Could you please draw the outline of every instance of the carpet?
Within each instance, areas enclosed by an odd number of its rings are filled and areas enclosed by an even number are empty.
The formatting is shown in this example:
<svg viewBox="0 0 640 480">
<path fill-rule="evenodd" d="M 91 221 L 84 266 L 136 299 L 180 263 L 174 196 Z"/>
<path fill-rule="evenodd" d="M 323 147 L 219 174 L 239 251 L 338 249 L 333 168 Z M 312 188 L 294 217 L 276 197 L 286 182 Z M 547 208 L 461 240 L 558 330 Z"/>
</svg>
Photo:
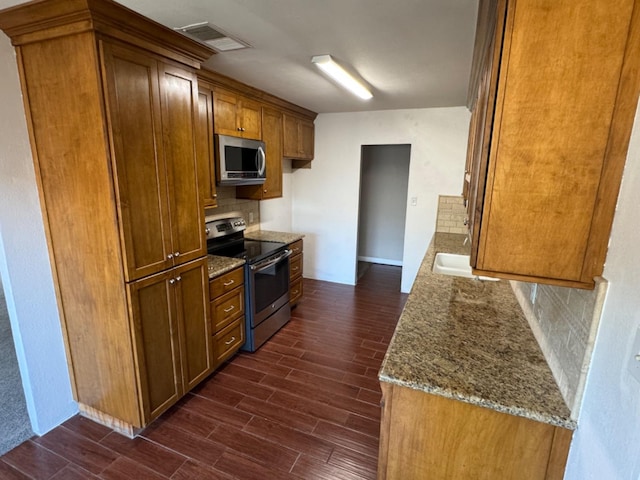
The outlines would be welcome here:
<svg viewBox="0 0 640 480">
<path fill-rule="evenodd" d="M 26 405 L 11 329 L 2 283 L 0 281 L 0 456 L 26 440 L 33 435 Z"/>
</svg>

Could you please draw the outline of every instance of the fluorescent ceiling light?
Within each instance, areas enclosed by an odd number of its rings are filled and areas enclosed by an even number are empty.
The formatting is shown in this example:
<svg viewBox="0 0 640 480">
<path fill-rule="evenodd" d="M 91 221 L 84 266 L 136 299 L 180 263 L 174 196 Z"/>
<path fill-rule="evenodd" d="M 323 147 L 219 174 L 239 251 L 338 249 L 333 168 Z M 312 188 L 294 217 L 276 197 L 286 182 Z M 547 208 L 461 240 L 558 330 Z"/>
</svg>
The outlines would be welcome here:
<svg viewBox="0 0 640 480">
<path fill-rule="evenodd" d="M 357 96 L 365 100 L 373 97 L 372 93 L 358 80 L 342 68 L 339 64 L 334 61 L 330 55 L 320 55 L 312 57 L 311 62 L 315 64 L 334 80 L 342 86 Z"/>
</svg>

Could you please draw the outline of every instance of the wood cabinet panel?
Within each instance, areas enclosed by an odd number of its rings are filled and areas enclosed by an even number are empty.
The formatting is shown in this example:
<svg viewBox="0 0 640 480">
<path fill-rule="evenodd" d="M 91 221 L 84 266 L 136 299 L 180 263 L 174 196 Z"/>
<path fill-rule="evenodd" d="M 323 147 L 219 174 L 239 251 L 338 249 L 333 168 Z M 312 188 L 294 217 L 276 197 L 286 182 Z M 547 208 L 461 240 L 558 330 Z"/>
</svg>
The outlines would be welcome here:
<svg viewBox="0 0 640 480">
<path fill-rule="evenodd" d="M 221 295 L 234 289 L 239 286 L 243 285 L 244 281 L 244 268 L 240 267 L 233 270 L 220 276 L 210 280 L 210 297 L 212 300 Z"/>
<path fill-rule="evenodd" d="M 175 275 L 171 272 L 148 277 L 130 284 L 129 291 L 136 344 L 136 354 L 141 385 L 141 404 L 144 414 L 144 418 L 150 420 L 155 418 L 176 402 L 181 396 L 180 348 L 177 333 L 177 319 L 174 295 L 174 287 L 169 282 Z"/>
<path fill-rule="evenodd" d="M 161 78 L 162 110 L 164 150 L 170 190 L 171 223 L 172 245 L 174 257 L 174 264 L 181 264 L 206 255 L 206 240 L 204 232 L 203 210 L 201 207 L 197 174 L 198 166 L 195 148 L 195 126 L 198 101 L 197 80 L 194 73 L 178 67 L 161 63 Z"/>
<path fill-rule="evenodd" d="M 485 67 L 485 83 L 479 90 L 476 109 L 486 108 L 486 115 L 479 111 L 476 131 L 469 149 L 482 160 L 474 168 L 469 197 L 473 242 L 472 265 L 477 273 L 592 289 L 595 276 L 601 275 L 619 185 L 640 85 L 637 73 L 640 57 L 628 53 L 640 49 L 633 39 L 638 37 L 639 16 L 633 0 L 616 0 L 615 4 L 585 4 L 576 0 L 550 1 L 519 0 L 515 2 L 498 1 L 496 36 L 491 57 L 496 65 Z"/>
<path fill-rule="evenodd" d="M 296 160 L 312 160 L 314 157 L 314 126 L 313 122 L 307 119 L 288 114 L 284 114 L 284 125 L 283 148 L 284 157 Z"/>
<path fill-rule="evenodd" d="M 261 110 L 261 105 L 257 102 L 230 91 L 216 87 L 213 91 L 214 105 L 214 129 L 215 133 L 259 140 L 262 139 Z"/>
<path fill-rule="evenodd" d="M 433 479 L 520 479 L 525 471 L 527 480 L 546 479 L 551 457 L 567 460 L 568 444 L 554 441 L 556 431 L 564 429 L 521 417 L 500 413 L 493 410 L 403 387 L 383 383 L 382 384 L 384 399 L 382 420 L 378 479 L 390 480 Z M 559 434 L 564 438 L 572 436 L 570 431 Z"/>
<path fill-rule="evenodd" d="M 293 252 L 290 258 L 290 298 L 289 302 L 292 306 L 296 304 L 303 295 L 303 240 L 301 239 L 291 244 L 287 247 Z"/>
<path fill-rule="evenodd" d="M 241 316 L 215 335 L 214 341 L 215 343 L 215 364 L 219 365 L 236 353 L 240 347 L 244 344 L 245 340 L 244 327 L 244 316 Z"/>
<path fill-rule="evenodd" d="M 198 95 L 198 117 L 196 123 L 196 152 L 199 168 L 199 187 L 202 194 L 205 207 L 217 207 L 217 196 L 215 174 L 215 164 L 213 130 L 213 97 L 211 89 L 200 85 Z"/>
<path fill-rule="evenodd" d="M 102 42 L 106 97 L 111 130 L 111 138 L 114 155 L 118 205 L 125 252 L 127 279 L 132 280 L 172 267 L 173 263 L 168 254 L 172 252 L 171 225 L 162 130 L 158 69 L 158 62 L 147 55 L 132 49 Z"/>
<path fill-rule="evenodd" d="M 220 330 L 230 323 L 233 319 L 240 315 L 244 315 L 245 311 L 244 302 L 244 287 L 240 286 L 229 292 L 217 298 L 211 302 L 211 313 L 214 333 Z"/>
<path fill-rule="evenodd" d="M 200 382 L 213 371 L 213 356 L 212 333 L 209 318 L 208 275 L 206 259 L 174 269 L 178 285 L 177 291 L 177 309 L 180 320 L 180 341 L 182 356 L 182 375 L 183 393 L 187 392 Z"/>
<path fill-rule="evenodd" d="M 282 169 L 283 153 L 282 149 L 283 133 L 283 116 L 281 112 L 277 110 L 268 108 L 262 108 L 262 133 L 265 144 L 266 152 L 266 178 L 264 184 L 260 185 L 241 186 L 236 188 L 236 197 L 241 198 L 249 198 L 258 200 L 282 197 Z"/>
</svg>

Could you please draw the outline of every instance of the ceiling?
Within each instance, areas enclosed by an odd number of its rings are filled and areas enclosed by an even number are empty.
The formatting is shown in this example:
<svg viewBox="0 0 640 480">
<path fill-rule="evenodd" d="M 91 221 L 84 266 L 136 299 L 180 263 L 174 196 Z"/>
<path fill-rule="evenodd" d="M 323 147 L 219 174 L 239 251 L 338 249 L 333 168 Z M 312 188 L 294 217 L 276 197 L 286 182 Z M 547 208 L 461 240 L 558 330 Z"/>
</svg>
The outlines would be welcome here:
<svg viewBox="0 0 640 480">
<path fill-rule="evenodd" d="M 119 0 L 122 4 L 156 21 L 172 28 L 202 22 L 208 22 L 252 46 L 248 49 L 218 53 L 205 63 L 206 67 L 268 92 L 319 113 L 456 106 L 465 105 L 472 55 L 478 0 L 154 0 Z M 310 62 L 311 56 L 329 53 L 348 69 L 357 71 L 369 85 L 374 96 L 371 100 L 361 100 L 338 87 Z M 0 8 L 24 2 L 11 0 L 0 0 Z"/>
</svg>

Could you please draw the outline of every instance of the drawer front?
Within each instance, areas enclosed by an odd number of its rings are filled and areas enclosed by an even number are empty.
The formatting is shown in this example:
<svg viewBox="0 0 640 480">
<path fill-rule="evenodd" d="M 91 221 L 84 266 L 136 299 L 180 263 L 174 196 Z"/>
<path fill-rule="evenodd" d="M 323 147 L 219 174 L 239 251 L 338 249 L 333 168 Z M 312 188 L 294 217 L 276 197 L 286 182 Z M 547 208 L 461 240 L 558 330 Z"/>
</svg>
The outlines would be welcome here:
<svg viewBox="0 0 640 480">
<path fill-rule="evenodd" d="M 214 300 L 218 297 L 244 284 L 244 268 L 241 267 L 210 280 L 210 299 Z"/>
<path fill-rule="evenodd" d="M 301 276 L 303 267 L 303 255 L 301 254 L 290 257 L 290 277 L 291 281 Z"/>
<path fill-rule="evenodd" d="M 298 278 L 290 283 L 290 305 L 296 304 L 303 294 L 303 279 L 300 275 Z"/>
<path fill-rule="evenodd" d="M 245 324 L 244 315 L 234 321 L 214 336 L 215 365 L 218 365 L 235 354 L 245 341 L 244 328 Z"/>
<path fill-rule="evenodd" d="M 292 256 L 298 255 L 299 254 L 303 252 L 303 241 L 302 239 L 297 241 L 290 244 L 289 249 L 292 250 Z"/>
<path fill-rule="evenodd" d="M 245 312 L 244 301 L 244 287 L 241 286 L 223 295 L 211 302 L 211 312 L 213 324 L 213 332 L 218 332 L 227 325 L 234 319 Z"/>
</svg>

